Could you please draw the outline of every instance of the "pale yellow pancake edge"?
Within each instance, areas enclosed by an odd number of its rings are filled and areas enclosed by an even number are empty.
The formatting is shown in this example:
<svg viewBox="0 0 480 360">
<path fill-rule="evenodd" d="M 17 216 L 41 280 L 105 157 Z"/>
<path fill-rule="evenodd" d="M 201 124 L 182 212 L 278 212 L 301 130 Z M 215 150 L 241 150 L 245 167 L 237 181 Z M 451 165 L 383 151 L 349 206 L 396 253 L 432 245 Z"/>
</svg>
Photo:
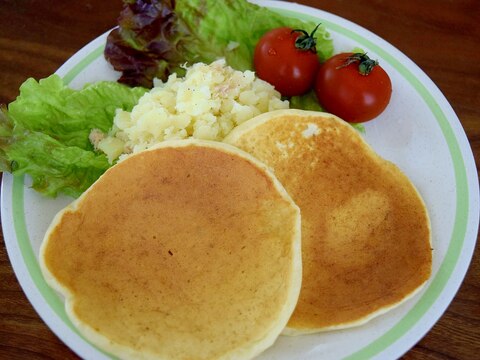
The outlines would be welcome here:
<svg viewBox="0 0 480 360">
<path fill-rule="evenodd" d="M 406 302 L 412 298 L 420 292 L 424 287 L 428 280 L 427 280 L 413 291 L 405 297 L 400 301 L 396 303 L 389 306 L 384 307 L 362 318 L 355 321 L 336 325 L 327 327 L 317 328 L 300 329 L 300 328 L 285 327 L 283 331 L 282 330 L 282 335 L 289 336 L 296 336 L 312 334 L 316 333 L 332 331 L 345 329 L 352 328 L 364 325 L 375 318 L 384 314 L 398 307 Z"/>
</svg>

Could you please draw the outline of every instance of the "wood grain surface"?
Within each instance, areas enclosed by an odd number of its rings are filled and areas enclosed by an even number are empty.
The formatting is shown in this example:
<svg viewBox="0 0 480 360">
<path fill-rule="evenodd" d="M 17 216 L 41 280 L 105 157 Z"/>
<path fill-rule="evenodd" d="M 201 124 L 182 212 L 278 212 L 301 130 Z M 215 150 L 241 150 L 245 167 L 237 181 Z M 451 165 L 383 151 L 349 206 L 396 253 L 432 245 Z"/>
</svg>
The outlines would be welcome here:
<svg viewBox="0 0 480 360">
<path fill-rule="evenodd" d="M 442 91 L 458 115 L 470 141 L 478 169 L 480 158 L 480 0 L 434 0 L 422 1 L 414 0 L 392 1 L 300 0 L 296 2 L 322 9 L 350 20 L 370 30 L 394 45 L 420 66 Z M 29 77 L 40 78 L 47 77 L 86 43 L 114 26 L 121 7 L 121 0 L 88 1 L 34 0 L 0 0 L 0 103 L 12 102 L 18 94 L 18 87 Z M 0 244 L 0 359 L 77 359 L 76 355 L 63 344 L 46 326 L 33 309 L 19 286 L 10 264 L 3 241 Z M 451 305 L 441 319 L 417 345 L 404 355 L 404 359 L 480 359 L 480 257 L 477 249 L 464 282 Z"/>
</svg>

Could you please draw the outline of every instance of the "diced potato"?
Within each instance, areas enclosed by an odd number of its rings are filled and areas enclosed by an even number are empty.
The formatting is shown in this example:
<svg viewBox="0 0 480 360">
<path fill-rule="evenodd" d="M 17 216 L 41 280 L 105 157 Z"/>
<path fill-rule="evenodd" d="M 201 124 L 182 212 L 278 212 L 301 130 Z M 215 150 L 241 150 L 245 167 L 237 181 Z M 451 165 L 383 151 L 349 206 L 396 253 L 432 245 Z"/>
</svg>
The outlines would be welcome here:
<svg viewBox="0 0 480 360">
<path fill-rule="evenodd" d="M 268 83 L 255 77 L 252 71 L 237 71 L 226 65 L 224 59 L 216 61 L 209 65 L 198 63 L 186 69 L 185 78 L 178 78 L 176 74 L 172 74 L 165 83 L 158 80 L 154 81 L 155 87 L 141 98 L 131 112 L 117 110 L 113 127 L 107 136 L 101 141 L 103 145 L 96 148 L 106 153 L 110 161 L 124 157 L 129 153 L 145 150 L 159 142 L 170 139 L 196 138 L 221 141 L 234 127 L 261 113 L 289 107 L 288 101 L 282 101 L 278 92 Z M 98 142 L 99 134 L 93 134 L 91 138 Z"/>
<path fill-rule="evenodd" d="M 98 144 L 98 149 L 105 153 L 107 156 L 109 162 L 111 163 L 116 159 L 123 153 L 124 149 L 124 142 L 117 138 L 113 137 L 108 137 L 101 140 Z"/>
</svg>

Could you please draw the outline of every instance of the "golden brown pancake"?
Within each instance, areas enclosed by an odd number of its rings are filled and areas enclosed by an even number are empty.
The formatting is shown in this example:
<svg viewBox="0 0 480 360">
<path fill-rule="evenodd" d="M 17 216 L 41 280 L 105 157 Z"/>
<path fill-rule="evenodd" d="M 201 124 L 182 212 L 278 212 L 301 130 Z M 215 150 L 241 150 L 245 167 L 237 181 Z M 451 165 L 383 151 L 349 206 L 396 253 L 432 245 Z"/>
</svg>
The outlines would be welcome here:
<svg viewBox="0 0 480 360">
<path fill-rule="evenodd" d="M 154 149 L 135 154 L 111 168 L 73 204 L 59 213 L 49 228 L 42 245 L 40 259 L 42 270 L 48 282 L 65 296 L 67 314 L 85 337 L 101 348 L 121 358 L 154 359 L 245 359 L 253 357 L 271 345 L 285 326 L 294 309 L 300 290 L 301 277 L 300 212 L 279 182 L 265 166 L 249 155 L 227 144 L 202 141 L 167 141 Z"/>
<path fill-rule="evenodd" d="M 379 157 L 351 126 L 331 114 L 293 110 L 281 110 L 261 115 L 235 128 L 224 141 L 250 153 L 270 167 L 300 208 L 302 215 L 302 241 L 303 281 L 299 301 L 286 330 L 285 334 L 299 334 L 359 325 L 395 306 L 414 294 L 429 278 L 431 269 L 430 223 L 424 202 L 408 178 L 393 164 Z"/>
</svg>

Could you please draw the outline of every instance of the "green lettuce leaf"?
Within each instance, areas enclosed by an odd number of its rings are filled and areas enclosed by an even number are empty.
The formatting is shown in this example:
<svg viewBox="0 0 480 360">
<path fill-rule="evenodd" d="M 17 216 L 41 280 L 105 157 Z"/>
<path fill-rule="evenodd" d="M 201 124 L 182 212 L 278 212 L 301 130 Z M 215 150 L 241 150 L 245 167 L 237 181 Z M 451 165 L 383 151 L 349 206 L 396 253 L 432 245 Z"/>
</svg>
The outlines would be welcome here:
<svg viewBox="0 0 480 360">
<path fill-rule="evenodd" d="M 294 96 L 289 99 L 290 103 L 290 108 L 294 109 L 298 109 L 314 111 L 325 111 L 319 103 L 315 93 L 312 89 L 310 92 L 301 96 Z"/>
<path fill-rule="evenodd" d="M 253 70 L 253 55 L 255 47 L 260 38 L 268 31 L 278 27 L 287 26 L 293 29 L 303 29 L 310 33 L 317 24 L 312 22 L 306 22 L 294 18 L 286 17 L 267 8 L 258 6 L 243 0 L 228 0 L 224 1 L 212 0 L 185 0 L 177 2 L 175 10 L 179 17 L 187 24 L 198 40 L 193 48 L 198 56 L 213 54 L 217 57 L 225 57 L 228 64 L 237 70 Z M 322 62 L 333 54 L 333 43 L 324 27 L 320 26 L 316 32 L 317 44 L 317 53 Z M 231 44 L 239 45 L 228 51 Z"/>
<path fill-rule="evenodd" d="M 62 79 L 55 74 L 38 82 L 30 78 L 20 87 L 20 94 L 15 101 L 9 104 L 8 109 L 3 107 L 0 112 L 0 170 L 14 173 L 31 175 L 34 189 L 48 196 L 55 196 L 61 192 L 76 198 L 91 185 L 110 166 L 105 155 L 96 153 L 89 141 L 89 133 L 95 128 L 106 132 L 111 128 L 116 109 L 120 108 L 129 112 L 147 90 L 142 88 L 132 88 L 113 82 L 104 81 L 87 85 L 82 90 L 73 90 L 64 85 Z"/>
<path fill-rule="evenodd" d="M 366 130 L 364 125 L 361 123 L 348 123 L 359 132 L 362 134 L 366 134 Z"/>
</svg>

